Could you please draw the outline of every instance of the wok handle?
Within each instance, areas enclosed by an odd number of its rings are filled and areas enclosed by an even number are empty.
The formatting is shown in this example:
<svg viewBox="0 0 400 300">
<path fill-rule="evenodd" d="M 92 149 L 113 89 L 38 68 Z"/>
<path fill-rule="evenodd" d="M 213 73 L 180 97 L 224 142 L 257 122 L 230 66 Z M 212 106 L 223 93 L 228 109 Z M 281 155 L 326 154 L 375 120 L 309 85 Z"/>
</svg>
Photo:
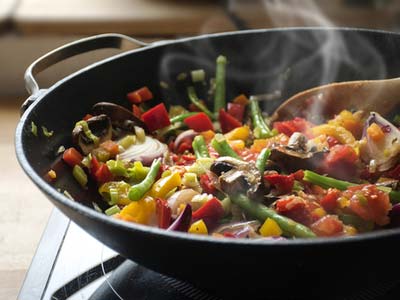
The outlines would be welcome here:
<svg viewBox="0 0 400 300">
<path fill-rule="evenodd" d="M 126 43 L 135 45 L 136 46 L 148 46 L 149 44 L 128 36 L 122 34 L 112 33 L 107 33 L 93 36 L 81 39 L 64 45 L 51 51 L 34 61 L 27 69 L 24 76 L 26 89 L 31 95 L 24 103 L 21 108 L 21 112 L 24 112 L 29 105 L 39 97 L 44 91 L 44 90 L 40 88 L 34 76 L 57 63 L 73 56 L 95 50 L 106 48 L 117 48 L 122 49 Z"/>
</svg>

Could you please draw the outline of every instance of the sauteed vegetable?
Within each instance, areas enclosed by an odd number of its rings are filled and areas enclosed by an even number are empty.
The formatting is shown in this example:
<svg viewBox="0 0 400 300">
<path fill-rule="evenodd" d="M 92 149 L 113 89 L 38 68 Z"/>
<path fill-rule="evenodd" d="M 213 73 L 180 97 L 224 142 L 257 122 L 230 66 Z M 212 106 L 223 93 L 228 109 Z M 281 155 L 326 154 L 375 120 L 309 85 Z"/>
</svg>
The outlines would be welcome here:
<svg viewBox="0 0 400 300">
<path fill-rule="evenodd" d="M 206 73 L 202 70 L 193 70 L 184 84 L 191 105 L 187 107 L 152 103 L 157 101 L 148 87 L 142 87 L 127 94 L 127 103 L 131 104 L 132 110 L 107 102 L 100 102 L 85 116 L 75 124 L 72 133 L 74 147 L 64 150 L 63 159 L 72 168 L 71 172 L 84 190 L 91 181 L 97 183 L 98 191 L 109 207 L 104 212 L 111 217 L 165 229 L 218 237 L 272 239 L 346 236 L 400 225 L 400 131 L 396 126 L 375 112 L 345 110 L 320 125 L 300 117 L 271 123 L 260 107 L 260 97 L 240 95 L 230 101 L 226 101 L 225 79 L 227 59 L 220 55 L 216 61 L 215 79 L 210 85 L 209 100 L 199 99 L 198 90 L 205 87 Z"/>
</svg>

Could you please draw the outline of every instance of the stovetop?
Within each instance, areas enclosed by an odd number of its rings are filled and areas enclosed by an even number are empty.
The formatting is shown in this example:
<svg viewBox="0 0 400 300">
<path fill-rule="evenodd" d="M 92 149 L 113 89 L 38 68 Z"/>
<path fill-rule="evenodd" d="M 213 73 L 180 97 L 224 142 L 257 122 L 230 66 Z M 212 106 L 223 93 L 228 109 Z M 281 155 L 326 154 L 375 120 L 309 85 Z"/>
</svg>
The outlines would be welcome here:
<svg viewBox="0 0 400 300">
<path fill-rule="evenodd" d="M 221 298 L 210 294 L 188 283 L 154 272 L 143 267 L 130 260 L 125 259 L 89 235 L 68 219 L 55 208 L 49 220 L 27 274 L 19 295 L 18 300 L 87 300 L 132 300 L 156 300 L 161 299 L 172 300 L 217 300 Z M 331 300 L 394 300 L 400 299 L 400 278 L 371 287 L 367 287 L 361 291 Z M 328 295 L 321 298 L 327 300 L 332 299 Z M 247 299 L 245 295 L 237 295 L 243 299 Z M 259 299 L 266 299 L 264 296 Z"/>
</svg>

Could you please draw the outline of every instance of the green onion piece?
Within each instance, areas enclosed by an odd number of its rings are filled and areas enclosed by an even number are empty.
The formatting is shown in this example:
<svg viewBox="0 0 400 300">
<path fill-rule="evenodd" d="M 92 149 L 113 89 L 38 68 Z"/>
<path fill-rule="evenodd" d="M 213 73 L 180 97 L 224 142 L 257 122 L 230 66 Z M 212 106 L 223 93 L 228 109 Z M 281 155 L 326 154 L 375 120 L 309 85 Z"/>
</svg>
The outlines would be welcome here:
<svg viewBox="0 0 400 300">
<path fill-rule="evenodd" d="M 112 205 L 117 204 L 119 199 L 119 195 L 118 190 L 117 188 L 111 188 L 109 189 L 110 199 L 109 204 Z"/>
<path fill-rule="evenodd" d="M 43 134 L 47 137 L 49 137 L 53 136 L 54 132 L 55 131 L 49 131 L 45 126 L 41 126 Z"/>
<path fill-rule="evenodd" d="M 181 74 L 180 72 L 177 76 L 177 79 L 178 81 L 182 81 L 186 79 L 187 77 L 187 73 L 183 72 Z"/>
<path fill-rule="evenodd" d="M 215 84 L 214 105 L 214 112 L 216 115 L 218 114 L 220 109 L 225 108 L 226 102 L 226 98 L 225 100 L 226 94 L 226 68 L 227 60 L 225 56 L 221 55 L 217 57 L 216 62 Z"/>
<path fill-rule="evenodd" d="M 160 87 L 163 89 L 168 89 L 169 87 L 168 83 L 164 81 L 160 81 Z"/>
<path fill-rule="evenodd" d="M 108 160 L 106 163 L 111 173 L 116 176 L 128 177 L 128 173 L 126 167 L 125 169 L 124 163 L 120 160 Z"/>
<path fill-rule="evenodd" d="M 85 167 L 90 168 L 91 166 L 91 164 L 92 156 L 90 152 L 88 155 L 83 158 L 81 162 Z"/>
<path fill-rule="evenodd" d="M 191 71 L 191 77 L 193 82 L 204 82 L 205 80 L 205 71 L 202 69 L 198 69 L 200 70 L 195 70 Z"/>
<path fill-rule="evenodd" d="M 73 175 L 74 177 L 77 181 L 82 187 L 85 187 L 88 181 L 87 175 L 86 174 L 82 168 L 78 165 L 75 165 L 73 169 Z"/>
<path fill-rule="evenodd" d="M 31 131 L 34 136 L 38 136 L 37 127 L 36 125 L 32 120 L 31 125 Z"/>
<path fill-rule="evenodd" d="M 181 122 L 188 117 L 195 115 L 199 114 L 197 113 L 199 112 L 188 112 L 190 113 L 186 113 L 173 117 L 174 118 L 170 118 L 170 122 L 172 123 Z"/>
<path fill-rule="evenodd" d="M 241 158 L 231 147 L 226 140 L 224 136 L 224 135 L 217 133 L 211 142 L 211 146 L 218 152 L 220 156 L 228 156 L 241 160 Z"/>
<path fill-rule="evenodd" d="M 199 99 L 193 86 L 189 86 L 187 89 L 189 99 L 195 106 L 205 113 L 211 118 L 209 119 L 214 119 L 214 115 L 208 109 Z"/>
<path fill-rule="evenodd" d="M 128 194 L 128 198 L 132 201 L 137 201 L 139 200 L 150 190 L 156 179 L 161 165 L 161 159 L 157 159 L 153 161 L 153 162 L 148 173 L 144 179 L 140 183 L 131 186 Z"/>
<path fill-rule="evenodd" d="M 106 210 L 105 209 L 105 214 L 109 216 L 115 215 L 116 214 L 120 212 L 121 211 L 118 205 L 113 205 L 115 206 L 112 206 Z"/>
<path fill-rule="evenodd" d="M 99 142 L 99 138 L 92 133 L 89 127 L 87 122 L 83 120 L 81 120 L 75 124 L 75 127 L 79 127 L 78 126 L 82 127 L 83 130 L 86 137 L 93 141 L 93 143 L 97 144 Z"/>
<path fill-rule="evenodd" d="M 57 154 L 61 154 L 62 153 L 66 150 L 64 146 L 63 145 L 59 146 L 59 147 L 57 151 Z"/>
</svg>

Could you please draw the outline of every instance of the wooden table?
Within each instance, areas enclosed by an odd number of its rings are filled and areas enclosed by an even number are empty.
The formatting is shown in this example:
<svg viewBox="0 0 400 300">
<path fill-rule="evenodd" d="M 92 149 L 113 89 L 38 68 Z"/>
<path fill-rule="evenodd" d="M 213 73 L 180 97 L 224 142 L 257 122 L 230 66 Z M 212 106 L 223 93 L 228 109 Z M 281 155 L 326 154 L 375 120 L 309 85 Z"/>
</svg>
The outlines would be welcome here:
<svg viewBox="0 0 400 300">
<path fill-rule="evenodd" d="M 14 147 L 14 133 L 16 125 L 19 119 L 19 107 L 21 100 L 12 99 L 12 104 L 0 98 L 0 122 L 1 126 L 0 143 L 0 164 L 1 168 L 0 177 L 0 196 L 2 211 L 0 217 L 0 299 L 15 299 L 25 274 L 36 248 L 38 242 L 52 208 L 50 203 L 45 197 L 28 178 L 23 172 L 16 159 Z"/>
</svg>

